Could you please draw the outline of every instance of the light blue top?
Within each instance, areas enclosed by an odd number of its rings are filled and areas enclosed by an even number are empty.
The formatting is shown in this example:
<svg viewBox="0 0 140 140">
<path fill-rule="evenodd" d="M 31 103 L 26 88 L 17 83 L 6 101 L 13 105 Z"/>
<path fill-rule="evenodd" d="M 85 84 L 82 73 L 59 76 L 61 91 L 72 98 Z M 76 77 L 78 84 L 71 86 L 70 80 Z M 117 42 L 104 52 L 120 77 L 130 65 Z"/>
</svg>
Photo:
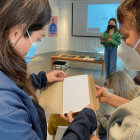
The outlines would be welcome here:
<svg viewBox="0 0 140 140">
<path fill-rule="evenodd" d="M 39 117 L 35 108 L 30 97 L 29 97 L 27 93 L 26 93 L 22 90 L 18 88 L 16 84 L 12 81 L 1 71 L 0 72 L 0 139 L 3 140 L 42 140 L 44 139 L 43 136 L 40 126 Z"/>
</svg>

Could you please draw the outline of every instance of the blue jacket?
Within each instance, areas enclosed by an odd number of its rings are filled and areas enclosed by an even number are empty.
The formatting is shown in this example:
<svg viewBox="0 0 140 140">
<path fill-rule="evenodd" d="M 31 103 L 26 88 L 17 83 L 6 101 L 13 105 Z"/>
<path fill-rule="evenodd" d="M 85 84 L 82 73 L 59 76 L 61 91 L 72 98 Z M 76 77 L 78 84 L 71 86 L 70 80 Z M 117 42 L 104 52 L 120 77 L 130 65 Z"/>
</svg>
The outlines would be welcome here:
<svg viewBox="0 0 140 140">
<path fill-rule="evenodd" d="M 22 90 L 18 88 L 16 84 L 12 81 L 1 71 L 0 72 L 0 139 L 3 140 L 41 140 L 39 139 L 43 140 L 44 139 L 43 136 L 40 126 L 39 118 L 36 110 L 34 106 L 30 97 Z"/>
</svg>

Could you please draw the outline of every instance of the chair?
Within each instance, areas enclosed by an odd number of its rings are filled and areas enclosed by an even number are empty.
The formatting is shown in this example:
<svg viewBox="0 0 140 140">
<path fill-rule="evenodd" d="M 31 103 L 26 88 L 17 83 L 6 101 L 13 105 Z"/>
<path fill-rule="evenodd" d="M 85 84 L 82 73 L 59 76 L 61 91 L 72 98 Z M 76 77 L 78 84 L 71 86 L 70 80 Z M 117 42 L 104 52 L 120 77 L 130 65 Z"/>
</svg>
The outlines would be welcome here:
<svg viewBox="0 0 140 140">
<path fill-rule="evenodd" d="M 60 140 L 62 137 L 68 126 L 58 126 L 57 132 L 56 133 L 55 140 Z"/>
</svg>

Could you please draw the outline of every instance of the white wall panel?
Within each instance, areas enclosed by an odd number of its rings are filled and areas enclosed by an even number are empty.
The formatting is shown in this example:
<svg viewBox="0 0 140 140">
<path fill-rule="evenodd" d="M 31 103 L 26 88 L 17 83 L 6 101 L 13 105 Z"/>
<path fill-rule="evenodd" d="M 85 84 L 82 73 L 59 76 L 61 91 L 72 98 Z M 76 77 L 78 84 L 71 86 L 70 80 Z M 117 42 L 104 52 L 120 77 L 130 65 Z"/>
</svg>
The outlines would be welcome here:
<svg viewBox="0 0 140 140">
<path fill-rule="evenodd" d="M 43 38 L 41 42 L 39 42 L 38 48 L 36 54 L 39 54 L 47 52 L 54 51 L 59 49 L 59 36 L 53 37 L 48 37 L 48 29 L 47 27 L 46 33 L 46 37 Z M 59 10 L 58 6 L 54 6 L 56 7 L 51 7 L 52 11 L 52 16 L 58 16 L 58 21 L 59 19 Z M 59 20 L 58 22 L 58 27 L 59 25 Z M 58 33 L 59 31 L 59 26 L 58 28 Z"/>
<path fill-rule="evenodd" d="M 60 40 L 59 45 L 59 49 L 73 50 L 84 51 L 101 52 L 105 51 L 104 50 L 103 46 L 100 43 L 99 39 L 95 37 L 75 37 L 71 36 L 72 24 L 72 2 L 59 2 L 59 13 L 60 25 L 59 42 Z"/>
</svg>

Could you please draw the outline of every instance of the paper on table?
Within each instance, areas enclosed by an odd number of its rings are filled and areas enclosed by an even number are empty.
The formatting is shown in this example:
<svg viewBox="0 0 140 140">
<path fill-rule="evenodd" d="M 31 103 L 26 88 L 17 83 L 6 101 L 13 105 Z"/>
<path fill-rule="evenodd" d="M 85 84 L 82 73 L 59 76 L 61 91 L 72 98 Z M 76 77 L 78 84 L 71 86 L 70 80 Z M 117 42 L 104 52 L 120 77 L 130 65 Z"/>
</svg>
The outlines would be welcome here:
<svg viewBox="0 0 140 140">
<path fill-rule="evenodd" d="M 66 113 L 68 113 L 71 109 L 73 112 L 77 112 L 80 111 L 84 108 L 89 104 L 90 104 L 89 92 L 88 81 L 88 75 L 78 75 L 80 76 L 75 76 L 69 77 L 64 79 L 63 84 L 63 114 Z"/>
</svg>

